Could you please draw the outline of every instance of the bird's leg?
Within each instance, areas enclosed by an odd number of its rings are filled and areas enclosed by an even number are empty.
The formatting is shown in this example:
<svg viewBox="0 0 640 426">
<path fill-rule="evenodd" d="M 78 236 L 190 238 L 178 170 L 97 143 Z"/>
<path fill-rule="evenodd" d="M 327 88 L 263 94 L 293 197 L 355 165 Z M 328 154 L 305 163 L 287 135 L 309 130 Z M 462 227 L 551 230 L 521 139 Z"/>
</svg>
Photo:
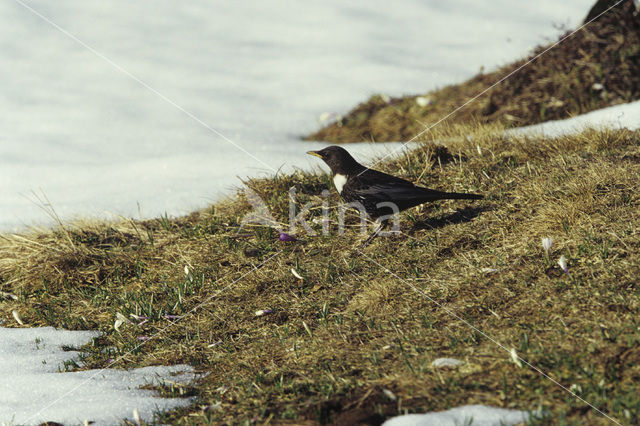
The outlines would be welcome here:
<svg viewBox="0 0 640 426">
<path fill-rule="evenodd" d="M 364 247 L 371 243 L 372 240 L 376 237 L 388 226 L 388 221 L 386 220 L 382 220 L 384 221 L 375 221 L 378 223 L 376 227 L 372 233 L 368 236 L 366 240 L 364 240 L 361 246 Z"/>
</svg>

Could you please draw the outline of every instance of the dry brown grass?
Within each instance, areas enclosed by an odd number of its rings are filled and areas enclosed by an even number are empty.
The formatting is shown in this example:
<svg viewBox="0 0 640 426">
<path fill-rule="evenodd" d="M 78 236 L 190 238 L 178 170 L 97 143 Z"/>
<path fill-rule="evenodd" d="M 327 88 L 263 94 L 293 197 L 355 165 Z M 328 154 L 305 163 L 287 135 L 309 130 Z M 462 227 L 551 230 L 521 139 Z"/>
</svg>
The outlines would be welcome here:
<svg viewBox="0 0 640 426">
<path fill-rule="evenodd" d="M 0 290 L 18 295 L 18 300 L 0 300 L 0 316 L 11 322 L 11 310 L 18 310 L 28 325 L 99 329 L 105 335 L 88 347 L 87 368 L 103 367 L 115 358 L 117 368 L 188 362 L 209 375 L 189 389 L 167 388 L 166 392 L 194 394 L 199 400 L 193 407 L 163 415 L 162 421 L 181 424 L 246 422 L 376 424 L 386 417 L 407 411 L 439 410 L 470 403 L 527 409 L 546 408 L 553 424 L 605 424 L 607 420 L 533 370 L 516 366 L 505 351 L 468 325 L 476 327 L 568 387 L 578 385 L 580 395 L 622 423 L 637 424 L 640 414 L 640 333 L 640 292 L 637 278 L 640 273 L 640 132 L 595 131 L 554 139 L 497 134 L 494 129 L 456 127 L 443 130 L 439 138 L 452 140 L 446 149 L 429 143 L 378 167 L 435 188 L 484 193 L 487 200 L 474 203 L 449 201 L 410 210 L 402 215 L 402 235 L 378 239 L 361 252 L 361 236 L 352 229 L 343 236 L 301 236 L 302 242 L 280 242 L 276 231 L 254 226 L 237 234 L 238 225 L 249 207 L 242 194 L 184 218 L 73 224 L 53 230 L 41 230 L 0 237 Z M 267 202 L 278 221 L 288 218 L 288 188 L 297 185 L 299 205 L 318 198 L 329 183 L 328 177 L 299 173 L 247 181 Z M 112 329 L 116 312 L 149 316 L 145 325 L 125 324 L 118 333 Z M 429 364 L 437 357 L 464 359 L 466 365 L 459 369 L 435 370 Z M 540 240 L 552 236 L 556 242 L 550 260 L 543 255 Z M 568 258 L 570 275 L 563 273 L 554 263 L 561 254 Z M 168 328 L 167 315 L 185 315 Z M 274 313 L 256 318 L 255 311 L 269 308 Z M 399 399 L 391 402 L 382 390 L 391 390 Z M 140 347 L 139 336 L 155 336 Z M 292 267 L 305 278 L 298 281 L 290 271 Z M 191 278 L 184 275 L 185 264 L 191 269 Z M 220 409 L 206 408 L 220 402 Z"/>
<path fill-rule="evenodd" d="M 640 99 L 640 25 L 634 14 L 633 0 L 626 0 L 602 17 L 507 78 L 512 73 L 550 46 L 539 47 L 528 57 L 486 74 L 481 73 L 465 82 L 445 87 L 422 96 L 430 99 L 431 103 L 425 106 L 417 105 L 416 96 L 388 99 L 378 95 L 359 105 L 337 122 L 324 127 L 305 139 L 334 142 L 381 141 L 405 141 L 411 139 L 456 110 L 447 120 L 456 123 L 495 122 L 505 126 L 520 126 L 549 120 L 565 118 L 608 106 Z M 502 79 L 505 80 L 480 97 L 459 110 L 457 109 Z M 430 130 L 424 137 L 432 138 Z M 566 32 L 559 39 L 565 38 L 570 32 Z"/>
</svg>

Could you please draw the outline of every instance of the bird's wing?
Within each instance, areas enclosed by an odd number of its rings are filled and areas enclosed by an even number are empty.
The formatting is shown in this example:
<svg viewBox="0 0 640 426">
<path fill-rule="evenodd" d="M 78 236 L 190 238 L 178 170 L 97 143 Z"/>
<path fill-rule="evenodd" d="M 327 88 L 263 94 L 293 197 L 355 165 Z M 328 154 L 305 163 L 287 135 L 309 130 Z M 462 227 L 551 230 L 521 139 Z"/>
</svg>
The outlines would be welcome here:
<svg viewBox="0 0 640 426">
<path fill-rule="evenodd" d="M 376 183 L 371 185 L 363 186 L 354 190 L 354 192 L 357 196 L 364 197 L 373 197 L 380 200 L 399 201 L 407 201 L 427 197 L 432 194 L 435 199 L 440 193 L 439 191 L 433 191 L 426 188 L 418 187 L 409 183 L 387 182 L 389 183 Z"/>
</svg>

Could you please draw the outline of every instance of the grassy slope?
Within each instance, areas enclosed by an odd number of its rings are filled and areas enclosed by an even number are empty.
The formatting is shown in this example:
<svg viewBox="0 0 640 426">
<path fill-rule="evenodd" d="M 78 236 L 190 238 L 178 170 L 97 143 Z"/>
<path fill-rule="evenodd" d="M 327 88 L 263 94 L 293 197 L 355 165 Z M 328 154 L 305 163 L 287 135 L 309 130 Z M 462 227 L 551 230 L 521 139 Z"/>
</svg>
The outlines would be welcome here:
<svg viewBox="0 0 640 426">
<path fill-rule="evenodd" d="M 323 128 L 306 139 L 336 142 L 375 141 L 407 141 L 427 129 L 498 81 L 508 78 L 474 101 L 466 105 L 449 118 L 457 123 L 496 122 L 506 126 L 519 126 L 572 116 L 608 106 L 640 99 L 640 22 L 634 15 L 633 1 L 628 0 L 550 50 L 527 66 L 516 72 L 521 66 L 550 46 L 540 47 L 529 57 L 487 74 L 480 74 L 465 82 L 436 90 L 423 96 L 432 103 L 421 107 L 416 101 L 416 96 L 388 99 L 378 95 L 359 105 L 338 121 Z"/>
<path fill-rule="evenodd" d="M 553 377 L 620 421 L 631 424 L 640 420 L 640 290 L 637 277 L 640 273 L 640 132 L 593 132 L 552 140 L 498 137 L 485 128 L 477 128 L 473 140 L 457 138 L 447 151 L 430 144 L 378 167 L 435 188 L 485 193 L 486 201 L 472 203 L 449 201 L 412 210 L 402 215 L 402 235 L 377 240 L 360 252 L 361 236 L 351 229 L 343 236 L 307 237 L 298 242 L 280 242 L 273 230 L 257 227 L 235 234 L 248 205 L 242 195 L 186 217 L 135 222 L 83 223 L 0 238 L 0 290 L 18 295 L 18 300 L 0 300 L 0 316 L 13 322 L 10 311 L 17 309 L 29 326 L 49 325 L 77 329 L 100 329 L 106 335 L 88 347 L 87 369 L 106 366 L 113 357 L 121 368 L 187 362 L 210 374 L 190 389 L 167 385 L 166 394 L 196 394 L 200 400 L 190 409 L 165 414 L 164 421 L 175 423 L 302 422 L 378 423 L 385 417 L 404 412 L 438 410 L 471 403 L 526 409 L 547 408 L 557 424 L 605 423 L 604 418 L 530 368 L 519 368 L 504 350 L 462 321 L 472 324 Z M 330 183 L 327 177 L 300 173 L 249 182 L 282 221 L 288 216 L 287 189 L 296 184 L 299 204 L 321 200 L 320 193 Z M 116 312 L 149 316 L 151 321 L 139 326 L 125 324 L 118 333 L 113 328 Z M 454 357 L 467 362 L 456 370 L 435 370 L 429 365 L 437 357 Z M 542 237 L 555 238 L 552 258 L 544 258 L 540 242 Z M 554 263 L 561 254 L 567 257 L 571 276 L 563 273 Z M 172 325 L 164 314 L 187 315 Z M 255 310 L 270 308 L 274 313 L 256 318 Z M 445 136 L 467 135 L 472 131 L 464 127 Z M 158 334 L 141 346 L 138 337 Z M 398 397 L 394 402 L 383 394 L 386 388 Z M 305 279 L 295 279 L 289 269 L 295 268 Z M 192 280 L 185 276 L 185 264 L 192 269 Z M 220 402 L 220 409 L 202 408 Z M 330 205 L 338 204 L 334 192 Z"/>
</svg>

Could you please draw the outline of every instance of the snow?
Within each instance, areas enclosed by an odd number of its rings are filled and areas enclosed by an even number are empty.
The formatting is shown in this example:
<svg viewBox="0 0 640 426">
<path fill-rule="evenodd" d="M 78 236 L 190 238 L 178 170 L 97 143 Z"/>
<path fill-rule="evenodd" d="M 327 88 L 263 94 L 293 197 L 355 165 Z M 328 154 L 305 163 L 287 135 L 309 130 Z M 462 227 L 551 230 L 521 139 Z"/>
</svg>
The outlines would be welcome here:
<svg viewBox="0 0 640 426">
<path fill-rule="evenodd" d="M 471 77 L 483 66 L 490 69 L 524 56 L 530 48 L 555 38 L 561 32 L 556 26 L 577 27 L 594 0 L 495 1 L 455 0 L 444 2 L 409 0 L 397 6 L 381 0 L 355 3 L 332 0 L 314 3 L 283 1 L 217 1 L 196 0 L 180 4 L 167 0 L 152 2 L 66 0 L 53 3 L 43 0 L 16 0 L 0 2 L 0 79 L 3 83 L 0 110 L 0 231 L 19 230 L 29 225 L 53 222 L 41 208 L 49 200 L 61 218 L 120 215 L 138 217 L 183 214 L 208 204 L 241 184 L 238 177 L 268 174 L 297 167 L 316 170 L 318 161 L 303 153 L 326 145 L 302 143 L 298 137 L 318 128 L 317 118 L 327 112 L 341 114 L 376 92 L 394 96 L 424 92 Z M 368 158 L 386 147 L 362 144 L 348 148 L 361 158 Z M 39 13 L 70 35 L 65 34 L 35 14 Z"/>
<path fill-rule="evenodd" d="M 548 137 L 556 137 L 568 134 L 580 132 L 588 128 L 604 128 L 619 129 L 626 128 L 632 130 L 640 128 L 640 101 L 636 101 L 630 103 L 617 105 L 605 108 L 567 119 L 561 120 L 550 121 L 530 126 L 521 127 L 512 131 L 527 134 L 539 134 Z"/>
<path fill-rule="evenodd" d="M 499 408 L 481 405 L 467 405 L 440 412 L 434 412 L 423 414 L 410 414 L 392 418 L 386 421 L 382 426 L 457 426 L 461 425 L 478 426 L 507 426 L 527 422 L 530 416 L 528 412 L 517 410 Z"/>
<path fill-rule="evenodd" d="M 189 405 L 192 400 L 185 398 L 157 398 L 154 391 L 138 389 L 141 385 L 162 383 L 164 379 L 187 384 L 195 378 L 192 367 L 184 365 L 146 367 L 128 371 L 112 369 L 65 372 L 64 362 L 73 359 L 78 361 L 79 352 L 61 349 L 78 348 L 98 336 L 99 332 L 57 330 L 51 327 L 14 329 L 0 328 L 0 423 L 28 425 L 51 421 L 66 424 L 82 424 L 85 420 L 94 421 L 96 425 L 116 424 L 124 418 L 133 419 L 133 410 L 137 409 L 142 419 L 151 422 L 156 411 Z"/>
</svg>

